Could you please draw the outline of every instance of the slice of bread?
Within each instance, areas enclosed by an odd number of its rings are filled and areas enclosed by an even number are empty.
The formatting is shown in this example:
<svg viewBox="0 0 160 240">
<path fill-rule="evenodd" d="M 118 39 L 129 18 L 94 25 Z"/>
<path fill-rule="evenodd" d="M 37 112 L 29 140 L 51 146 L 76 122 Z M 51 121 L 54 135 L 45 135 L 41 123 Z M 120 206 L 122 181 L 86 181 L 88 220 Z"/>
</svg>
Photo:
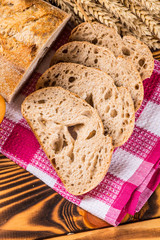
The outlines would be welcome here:
<svg viewBox="0 0 160 240">
<path fill-rule="evenodd" d="M 89 191 L 98 185 L 104 177 L 109 167 L 113 149 L 111 136 L 104 136 L 104 130 L 102 122 L 98 114 L 96 109 L 92 108 L 89 104 L 72 93 L 60 87 L 53 87 L 49 88 L 45 88 L 37 91 L 28 96 L 23 102 L 21 111 L 25 119 L 26 119 L 46 154 L 65 186 L 68 192 L 75 195 L 83 194 Z"/>
<path fill-rule="evenodd" d="M 153 56 L 150 50 L 147 45 L 146 45 L 132 36 L 124 36 L 123 38 L 117 33 L 116 29 L 110 28 L 109 28 L 103 24 L 101 24 L 97 22 L 93 22 L 91 27 L 91 24 L 87 22 L 84 22 L 72 30 L 70 38 L 70 41 L 87 41 L 99 46 L 105 47 L 109 49 L 113 52 L 116 57 L 121 55 L 122 56 L 123 56 L 127 59 L 131 60 L 140 74 L 142 79 L 143 80 L 150 77 L 153 71 L 154 67 L 154 61 Z"/>
<path fill-rule="evenodd" d="M 40 89 L 46 87 L 56 86 L 60 86 L 78 95 L 89 103 L 93 107 L 97 109 L 98 113 L 101 118 L 104 125 L 105 133 L 111 135 L 113 142 L 114 147 L 118 147 L 125 143 L 133 132 L 134 124 L 134 106 L 130 94 L 126 88 L 122 87 L 118 90 L 114 83 L 112 78 L 104 72 L 96 69 L 73 63 L 59 63 L 54 65 L 43 74 L 39 79 L 37 83 L 36 89 Z"/>
<path fill-rule="evenodd" d="M 64 45 L 57 50 L 52 59 L 51 64 L 52 65 L 59 62 L 70 62 L 82 64 L 89 67 L 94 67 L 103 71 L 109 74 L 113 78 L 114 82 L 118 87 L 122 86 L 127 87 L 129 91 L 134 102 L 135 111 L 137 111 L 141 105 L 143 98 L 144 91 L 143 90 L 143 86 L 140 75 L 132 63 L 127 60 L 123 57 L 116 58 L 112 52 L 105 48 L 97 46 L 88 42 L 82 42 L 79 41 L 75 42 L 70 42 Z"/>
</svg>

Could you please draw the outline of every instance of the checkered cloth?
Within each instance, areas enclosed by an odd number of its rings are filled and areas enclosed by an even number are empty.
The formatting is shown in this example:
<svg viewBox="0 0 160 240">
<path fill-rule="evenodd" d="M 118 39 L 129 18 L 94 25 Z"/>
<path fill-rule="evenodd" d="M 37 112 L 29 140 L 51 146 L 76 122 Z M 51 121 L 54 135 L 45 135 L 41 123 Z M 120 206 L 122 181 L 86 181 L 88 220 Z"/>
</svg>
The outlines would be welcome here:
<svg viewBox="0 0 160 240">
<path fill-rule="evenodd" d="M 38 68 L 32 75 L 28 83 L 19 94 L 13 103 L 7 106 L 6 116 L 0 126 L 0 152 L 28 171 L 36 176 L 68 200 L 113 225 L 118 225 L 124 217 L 126 213 L 133 214 L 141 209 L 144 204 L 156 188 L 160 181 L 160 168 L 159 164 L 160 158 L 160 62 L 155 60 L 155 64 L 154 71 L 150 79 L 144 80 L 144 100 L 142 106 L 136 114 L 136 124 L 132 135 L 127 142 L 123 146 L 118 148 L 114 151 L 111 164 L 108 172 L 102 182 L 94 189 L 88 193 L 80 196 L 74 196 L 67 192 L 33 134 L 28 125 L 21 115 L 20 108 L 22 102 L 26 96 L 35 90 L 35 84 L 42 73 L 49 67 L 49 63 L 55 49 L 65 42 L 68 36 L 68 31 L 64 31 Z"/>
</svg>

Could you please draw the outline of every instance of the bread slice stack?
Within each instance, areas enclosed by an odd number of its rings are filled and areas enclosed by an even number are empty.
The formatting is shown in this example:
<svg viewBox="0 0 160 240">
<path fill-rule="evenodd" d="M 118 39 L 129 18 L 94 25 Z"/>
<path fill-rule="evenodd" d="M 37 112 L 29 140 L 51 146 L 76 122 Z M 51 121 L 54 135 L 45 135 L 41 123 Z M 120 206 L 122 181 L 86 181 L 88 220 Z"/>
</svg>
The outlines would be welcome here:
<svg viewBox="0 0 160 240">
<path fill-rule="evenodd" d="M 22 113 L 25 118 L 26 119 L 46 154 L 51 162 L 68 191 L 75 195 L 83 194 L 89 191 L 98 185 L 104 177 L 109 167 L 113 149 L 111 136 L 104 136 L 104 130 L 102 122 L 96 110 L 89 105 L 89 104 L 72 93 L 59 87 L 52 87 L 46 88 L 37 91 L 28 96 L 23 103 L 22 108 Z"/>
<path fill-rule="evenodd" d="M 143 98 L 143 86 L 141 78 L 133 63 L 121 56 L 116 58 L 112 52 L 106 48 L 97 46 L 88 42 L 73 41 L 75 42 L 70 42 L 64 45 L 58 49 L 54 55 L 52 60 L 51 65 L 55 64 L 59 62 L 70 62 L 75 63 L 82 64 L 89 67 L 93 67 L 101 70 L 105 72 L 110 75 L 113 79 L 116 86 L 118 87 L 122 86 L 126 87 L 129 91 L 134 102 L 135 111 L 137 111 L 141 105 Z"/>
<path fill-rule="evenodd" d="M 52 59 L 51 66 L 39 79 L 36 86 L 36 91 L 26 98 L 22 106 L 22 114 L 28 122 L 42 147 L 65 186 L 68 191 L 75 195 L 83 194 L 89 191 L 98 185 L 105 175 L 109 167 L 113 149 L 125 143 L 131 135 L 133 131 L 135 119 L 135 113 L 141 105 L 143 100 L 143 87 L 142 80 L 146 76 L 150 76 L 153 69 L 153 62 L 147 47 L 131 37 L 121 38 L 113 29 L 109 29 L 98 23 L 93 23 L 91 27 L 89 23 L 85 23 L 78 26 L 72 33 L 70 39 L 72 41 L 64 45 L 57 50 Z M 140 69 L 137 64 L 142 65 Z M 146 59 L 142 62 L 143 56 Z"/>
<path fill-rule="evenodd" d="M 109 28 L 103 24 L 101 24 L 97 22 L 92 22 L 92 24 L 88 23 L 89 22 L 84 22 L 72 30 L 70 38 L 70 41 L 87 41 L 96 45 L 99 46 L 105 47 L 109 49 L 113 52 L 116 57 L 121 56 L 125 57 L 128 60 L 132 61 L 136 68 L 139 72 L 142 79 L 143 80 L 150 77 L 153 71 L 154 65 L 154 61 L 153 56 L 147 45 L 146 45 L 134 37 L 132 36 L 124 36 L 123 38 L 117 33 L 116 29 L 110 28 Z"/>
<path fill-rule="evenodd" d="M 113 143 L 114 147 L 118 147 L 125 143 L 132 133 L 134 126 L 134 105 L 128 90 L 124 87 L 116 87 L 112 78 L 104 72 L 93 68 L 83 66 L 83 65 L 71 63 L 61 63 L 54 65 L 43 74 L 40 78 L 37 83 L 36 89 L 40 89 L 46 87 L 56 86 L 60 86 L 78 95 L 87 102 L 93 107 L 97 109 L 99 115 L 102 120 L 104 126 L 105 134 L 109 134 L 112 138 Z"/>
</svg>

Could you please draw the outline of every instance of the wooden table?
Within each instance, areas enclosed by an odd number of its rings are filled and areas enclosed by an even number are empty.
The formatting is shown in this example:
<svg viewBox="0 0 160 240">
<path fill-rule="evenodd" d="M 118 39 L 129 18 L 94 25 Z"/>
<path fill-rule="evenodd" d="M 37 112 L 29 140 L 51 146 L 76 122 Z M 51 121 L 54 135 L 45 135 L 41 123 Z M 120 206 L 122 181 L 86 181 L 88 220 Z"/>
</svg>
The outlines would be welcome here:
<svg viewBox="0 0 160 240">
<path fill-rule="evenodd" d="M 92 215 L 66 200 L 40 180 L 14 163 L 10 160 L 1 155 L 0 156 L 0 239 L 82 239 L 93 240 L 106 239 L 108 240 L 113 239 L 129 240 L 148 239 L 160 239 L 160 185 L 139 213 L 136 213 L 134 217 L 127 215 L 123 220 L 122 225 L 116 228 L 111 226 L 105 222 Z M 67 235 L 69 233 L 75 233 L 77 234 Z"/>
<path fill-rule="evenodd" d="M 35 239 L 39 240 L 44 239 L 72 239 L 98 240 L 102 239 L 113 240 L 147 240 L 155 239 L 160 240 L 160 185 L 141 210 L 133 216 L 127 215 L 123 220 L 121 225 L 115 228 L 103 221 L 92 215 L 66 200 L 40 180 L 11 161 L 0 154 L 0 239 L 14 240 L 21 239 Z M 157 51 L 153 54 L 156 59 L 160 60 L 160 51 Z"/>
</svg>

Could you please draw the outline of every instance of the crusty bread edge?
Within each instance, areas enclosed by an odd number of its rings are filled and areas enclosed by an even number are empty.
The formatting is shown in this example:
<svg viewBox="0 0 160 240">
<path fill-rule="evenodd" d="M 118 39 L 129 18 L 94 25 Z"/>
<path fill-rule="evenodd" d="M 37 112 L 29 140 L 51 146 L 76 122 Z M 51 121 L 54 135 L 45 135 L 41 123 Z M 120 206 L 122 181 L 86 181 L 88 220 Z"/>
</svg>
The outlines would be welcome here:
<svg viewBox="0 0 160 240">
<path fill-rule="evenodd" d="M 45 153 L 51 164 L 54 168 L 54 169 L 61 180 L 67 191 L 68 191 L 66 185 L 64 184 L 63 177 L 60 175 L 55 166 L 49 158 L 49 156 L 46 152 L 43 146 L 43 144 L 40 140 L 38 136 L 35 132 L 31 125 L 29 120 L 25 115 L 23 111 L 23 107 L 28 98 L 32 95 L 34 95 L 35 92 L 32 93 L 26 97 L 21 106 L 21 112 L 23 117 L 24 117 L 31 129 L 39 143 Z M 112 154 L 114 149 L 112 143 L 112 138 L 111 136 L 107 136 L 110 138 L 110 142 L 112 147 L 111 152 L 109 158 L 108 164 L 106 164 L 106 170 L 105 168 L 104 173 L 101 178 L 101 179 L 98 184 L 95 185 L 87 190 L 80 194 L 78 194 L 74 192 L 69 191 L 69 193 L 73 194 L 74 195 L 82 195 L 89 192 L 90 191 L 96 187 L 97 187 L 100 182 L 102 181 L 106 174 L 109 168 L 111 162 Z M 77 95 L 65 89 L 65 92 L 66 91 L 78 98 L 82 100 L 81 101 L 86 103 L 92 108 L 86 101 L 82 99 Z M 96 109 L 93 109 L 97 112 L 97 116 L 99 117 L 103 131 L 104 134 L 104 127 L 102 122 L 100 118 Z M 44 88 L 36 91 L 41 91 L 48 88 Z M 63 88 L 59 87 L 53 87 L 51 88 L 56 88 L 63 89 L 64 90 Z"/>
</svg>

